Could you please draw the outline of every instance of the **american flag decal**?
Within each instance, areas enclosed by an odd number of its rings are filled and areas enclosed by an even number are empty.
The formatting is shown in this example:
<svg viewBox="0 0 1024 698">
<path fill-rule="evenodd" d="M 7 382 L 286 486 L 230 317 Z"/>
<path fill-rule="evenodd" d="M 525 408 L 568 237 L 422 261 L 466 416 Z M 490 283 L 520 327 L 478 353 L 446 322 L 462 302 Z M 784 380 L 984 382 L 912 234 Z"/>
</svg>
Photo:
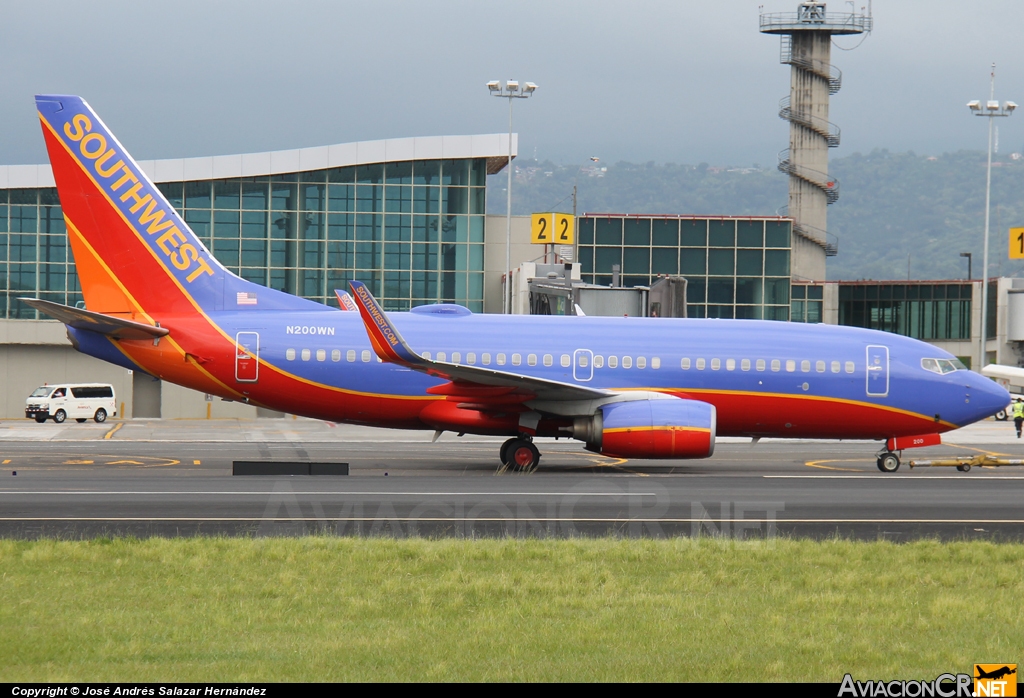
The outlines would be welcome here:
<svg viewBox="0 0 1024 698">
<path fill-rule="evenodd" d="M 257 305 L 257 296 L 255 292 L 238 292 L 236 295 L 236 301 L 237 305 Z"/>
</svg>

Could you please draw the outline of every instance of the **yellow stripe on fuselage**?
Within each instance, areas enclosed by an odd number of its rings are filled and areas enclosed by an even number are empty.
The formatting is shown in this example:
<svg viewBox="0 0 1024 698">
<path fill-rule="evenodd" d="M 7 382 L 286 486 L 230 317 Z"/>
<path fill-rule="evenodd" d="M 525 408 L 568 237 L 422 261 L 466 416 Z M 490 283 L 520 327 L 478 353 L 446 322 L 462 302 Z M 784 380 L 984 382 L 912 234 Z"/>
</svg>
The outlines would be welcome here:
<svg viewBox="0 0 1024 698">
<path fill-rule="evenodd" d="M 942 420 L 935 422 L 933 417 L 895 407 L 864 401 L 838 397 L 750 391 L 722 389 L 691 388 L 681 387 L 644 387 L 622 388 L 608 388 L 608 390 L 619 392 L 642 391 L 666 393 L 680 393 L 710 395 L 731 395 L 745 397 L 785 398 L 816 401 L 828 403 L 837 403 L 885 411 L 913 417 L 944 425 L 952 429 L 960 428 L 956 424 Z"/>
</svg>

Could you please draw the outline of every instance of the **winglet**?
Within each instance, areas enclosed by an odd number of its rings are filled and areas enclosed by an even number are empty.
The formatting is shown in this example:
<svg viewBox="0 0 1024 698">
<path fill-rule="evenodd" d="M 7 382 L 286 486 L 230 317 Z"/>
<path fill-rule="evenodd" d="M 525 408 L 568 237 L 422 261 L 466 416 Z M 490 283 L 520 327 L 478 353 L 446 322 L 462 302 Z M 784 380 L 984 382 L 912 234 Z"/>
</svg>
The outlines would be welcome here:
<svg viewBox="0 0 1024 698">
<path fill-rule="evenodd" d="M 407 365 L 420 365 L 426 362 L 409 347 L 387 317 L 383 309 L 362 282 L 350 280 L 350 286 L 372 346 L 380 360 Z"/>
</svg>

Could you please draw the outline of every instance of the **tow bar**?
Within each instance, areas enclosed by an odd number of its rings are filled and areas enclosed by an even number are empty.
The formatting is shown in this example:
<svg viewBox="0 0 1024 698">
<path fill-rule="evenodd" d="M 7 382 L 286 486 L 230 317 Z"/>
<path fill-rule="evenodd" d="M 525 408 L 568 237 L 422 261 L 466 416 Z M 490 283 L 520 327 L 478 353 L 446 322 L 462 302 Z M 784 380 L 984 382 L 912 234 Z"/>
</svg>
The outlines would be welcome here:
<svg viewBox="0 0 1024 698">
<path fill-rule="evenodd" d="M 1024 458 L 999 458 L 984 454 L 973 456 L 964 456 L 944 459 L 924 460 L 911 460 L 908 466 L 912 469 L 916 467 L 954 467 L 961 472 L 968 472 L 974 467 L 1024 466 Z"/>
</svg>

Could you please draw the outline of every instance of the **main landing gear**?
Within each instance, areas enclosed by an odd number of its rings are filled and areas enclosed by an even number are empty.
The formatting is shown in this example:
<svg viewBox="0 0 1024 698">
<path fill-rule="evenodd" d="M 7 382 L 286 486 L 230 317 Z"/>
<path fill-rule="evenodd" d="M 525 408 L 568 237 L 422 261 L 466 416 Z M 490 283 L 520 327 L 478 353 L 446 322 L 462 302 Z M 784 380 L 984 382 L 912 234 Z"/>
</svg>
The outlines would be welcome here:
<svg viewBox="0 0 1024 698">
<path fill-rule="evenodd" d="M 888 473 L 896 472 L 899 468 L 901 463 L 899 456 L 895 453 L 890 451 L 885 451 L 878 456 L 877 461 L 877 466 L 880 471 Z"/>
<path fill-rule="evenodd" d="M 521 436 L 506 441 L 501 447 L 499 455 L 503 468 L 509 471 L 527 473 L 534 471 L 539 466 L 540 452 L 528 436 Z"/>
</svg>

